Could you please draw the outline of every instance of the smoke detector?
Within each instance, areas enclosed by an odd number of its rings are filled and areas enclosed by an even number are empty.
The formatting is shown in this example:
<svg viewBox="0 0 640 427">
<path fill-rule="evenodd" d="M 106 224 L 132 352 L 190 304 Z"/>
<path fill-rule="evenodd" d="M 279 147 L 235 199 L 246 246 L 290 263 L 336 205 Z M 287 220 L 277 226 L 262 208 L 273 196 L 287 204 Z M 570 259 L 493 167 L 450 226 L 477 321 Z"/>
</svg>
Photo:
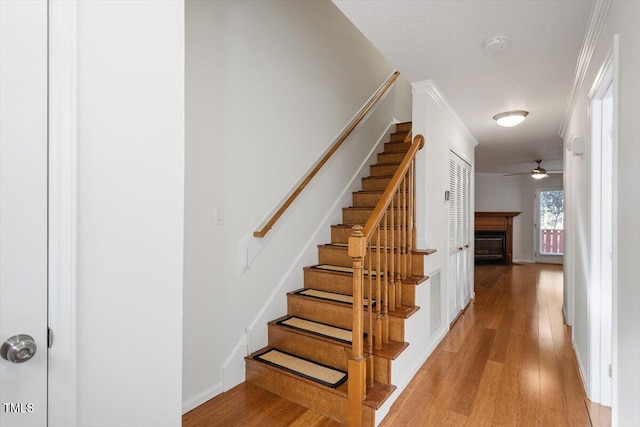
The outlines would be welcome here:
<svg viewBox="0 0 640 427">
<path fill-rule="evenodd" d="M 485 40 L 484 45 L 485 50 L 489 52 L 498 52 L 503 50 L 507 47 L 508 37 L 500 34 L 499 36 L 495 36 Z"/>
</svg>

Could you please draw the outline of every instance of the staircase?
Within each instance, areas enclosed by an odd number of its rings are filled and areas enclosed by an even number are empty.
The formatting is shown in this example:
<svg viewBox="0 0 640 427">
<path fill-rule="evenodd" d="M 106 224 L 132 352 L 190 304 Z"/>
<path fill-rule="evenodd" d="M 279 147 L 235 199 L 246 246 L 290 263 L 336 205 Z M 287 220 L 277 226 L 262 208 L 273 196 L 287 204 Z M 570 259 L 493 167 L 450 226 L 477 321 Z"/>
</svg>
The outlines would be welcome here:
<svg viewBox="0 0 640 427">
<path fill-rule="evenodd" d="M 384 223 L 374 224 L 377 231 L 368 243 L 367 252 L 361 259 L 363 268 L 355 267 L 348 240 L 354 236 L 354 225 L 364 226 L 372 216 L 377 205 L 411 147 L 411 123 L 400 123 L 384 147 L 384 152 L 378 154 L 378 163 L 370 167 L 370 176 L 362 179 L 362 190 L 353 193 L 353 206 L 343 209 L 343 223 L 331 226 L 331 243 L 318 245 L 318 264 L 304 268 L 304 287 L 287 294 L 287 314 L 268 323 L 268 346 L 246 357 L 246 381 L 325 415 L 343 424 L 372 426 L 376 424 L 375 413 L 395 390 L 392 380 L 392 362 L 410 345 L 404 341 L 405 322 L 420 308 L 415 305 L 415 287 L 427 279 L 423 270 L 425 256 L 433 251 L 412 251 L 410 234 L 414 205 L 405 201 L 413 196 L 412 185 L 401 186 L 393 196 L 395 203 L 385 210 Z M 357 364 L 363 366 L 361 384 L 349 375 Z M 391 235 L 405 246 L 389 244 Z M 357 326 L 363 333 L 355 339 L 352 331 Z M 378 281 L 378 291 L 372 290 L 372 283 Z M 354 289 L 362 289 L 362 296 L 354 294 Z M 361 307 L 354 307 L 354 299 L 361 302 Z M 405 231 L 406 238 L 401 238 L 400 228 Z M 364 391 L 358 398 L 356 388 Z M 380 291 L 380 282 L 388 291 Z M 393 266 L 397 258 L 397 271 Z M 415 227 L 412 233 L 415 242 Z"/>
</svg>

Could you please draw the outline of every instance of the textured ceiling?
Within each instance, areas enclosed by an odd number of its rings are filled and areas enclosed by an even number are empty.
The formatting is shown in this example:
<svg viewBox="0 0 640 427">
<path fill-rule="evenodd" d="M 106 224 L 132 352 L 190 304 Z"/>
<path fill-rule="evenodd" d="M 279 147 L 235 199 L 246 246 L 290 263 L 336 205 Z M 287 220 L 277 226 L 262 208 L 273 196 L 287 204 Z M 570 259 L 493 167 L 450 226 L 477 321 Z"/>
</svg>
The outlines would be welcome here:
<svg viewBox="0 0 640 427">
<path fill-rule="evenodd" d="M 558 134 L 563 121 L 579 55 L 593 4 L 593 0 L 498 0 L 426 0 L 420 1 L 398 0 L 393 1 L 333 0 L 337 6 L 411 83 L 433 79 L 479 143 L 476 152 L 476 171 L 504 173 L 526 172 L 535 166 L 534 158 L 544 159 L 546 169 L 562 169 L 562 142 Z M 523 124 L 513 128 L 502 128 L 492 120 L 493 114 L 516 109 L 528 110 L 530 114 Z M 507 35 L 509 45 L 504 51 L 491 53 L 484 50 L 483 41 L 495 35 Z"/>
</svg>

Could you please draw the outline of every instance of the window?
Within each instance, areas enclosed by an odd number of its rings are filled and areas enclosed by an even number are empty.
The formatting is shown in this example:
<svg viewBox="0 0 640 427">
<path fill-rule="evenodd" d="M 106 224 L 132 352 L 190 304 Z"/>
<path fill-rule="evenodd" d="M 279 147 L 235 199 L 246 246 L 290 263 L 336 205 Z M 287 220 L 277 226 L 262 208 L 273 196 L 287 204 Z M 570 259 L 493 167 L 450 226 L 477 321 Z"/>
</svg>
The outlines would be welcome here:
<svg viewBox="0 0 640 427">
<path fill-rule="evenodd" d="M 538 220 L 539 228 L 539 246 L 538 251 L 540 255 L 563 255 L 564 251 L 564 229 L 563 225 L 564 215 L 563 190 L 540 190 L 539 195 L 539 204 L 538 208 L 539 216 Z"/>
</svg>

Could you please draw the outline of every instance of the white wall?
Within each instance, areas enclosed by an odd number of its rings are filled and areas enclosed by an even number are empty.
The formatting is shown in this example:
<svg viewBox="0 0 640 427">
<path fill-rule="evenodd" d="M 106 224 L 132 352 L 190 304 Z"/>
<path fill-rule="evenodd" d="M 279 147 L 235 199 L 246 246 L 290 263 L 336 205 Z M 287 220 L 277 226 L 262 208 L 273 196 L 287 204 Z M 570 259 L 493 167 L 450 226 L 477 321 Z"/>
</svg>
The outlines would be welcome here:
<svg viewBox="0 0 640 427">
<path fill-rule="evenodd" d="M 134 1 L 125 2 L 78 2 L 77 15 L 78 134 L 77 215 L 77 424 L 83 426 L 180 426 L 182 331 L 184 140 L 184 5 L 182 1 L 162 2 Z"/>
<path fill-rule="evenodd" d="M 392 120 L 410 120 L 410 87 L 402 77 L 368 121 L 337 155 L 262 241 L 251 236 L 312 167 L 366 101 L 394 69 L 331 2 L 267 1 L 186 1 L 186 124 L 185 251 L 183 410 L 188 410 L 244 380 L 244 355 L 266 344 L 266 322 L 286 313 L 286 291 L 302 287 L 302 267 L 317 263 L 316 244 L 329 241 L 329 224 L 340 222 L 340 207 L 349 205 L 350 192 L 358 182 L 359 168 L 368 161 L 371 150 L 388 131 Z M 238 251 L 246 245 L 254 258 L 250 268 L 241 275 L 238 268 Z M 218 211 L 222 214 L 222 225 L 214 222 Z"/>
<path fill-rule="evenodd" d="M 552 174 L 547 178 L 540 180 L 534 180 L 529 175 L 506 177 L 499 174 L 493 174 L 477 173 L 475 177 L 475 211 L 516 211 L 522 213 L 514 218 L 513 243 L 513 256 L 514 262 L 534 262 L 535 240 L 534 220 L 535 212 L 534 195 L 537 189 L 563 188 L 563 174 Z"/>
<path fill-rule="evenodd" d="M 620 34 L 617 169 L 618 193 L 613 195 L 618 213 L 614 223 L 619 240 L 614 247 L 614 267 L 617 271 L 617 280 L 614 286 L 614 305 L 613 310 L 614 334 L 612 424 L 624 426 L 636 425 L 640 419 L 640 363 L 640 288 L 637 281 L 640 276 L 640 251 L 637 246 L 640 239 L 640 196 L 638 183 L 640 183 L 640 147 L 638 143 L 640 132 L 640 24 L 640 1 L 613 1 L 582 86 L 565 135 L 566 142 L 578 137 L 585 137 L 585 153 L 580 156 L 572 156 L 569 152 L 565 157 L 565 190 L 567 194 L 567 225 L 572 236 L 566 251 L 571 257 L 565 280 L 565 302 L 573 313 L 574 346 L 581 361 L 583 374 L 588 382 L 590 369 L 588 315 L 589 311 L 590 231 L 590 188 L 591 138 L 588 93 L 597 73 L 613 44 L 614 34 Z"/>
</svg>

